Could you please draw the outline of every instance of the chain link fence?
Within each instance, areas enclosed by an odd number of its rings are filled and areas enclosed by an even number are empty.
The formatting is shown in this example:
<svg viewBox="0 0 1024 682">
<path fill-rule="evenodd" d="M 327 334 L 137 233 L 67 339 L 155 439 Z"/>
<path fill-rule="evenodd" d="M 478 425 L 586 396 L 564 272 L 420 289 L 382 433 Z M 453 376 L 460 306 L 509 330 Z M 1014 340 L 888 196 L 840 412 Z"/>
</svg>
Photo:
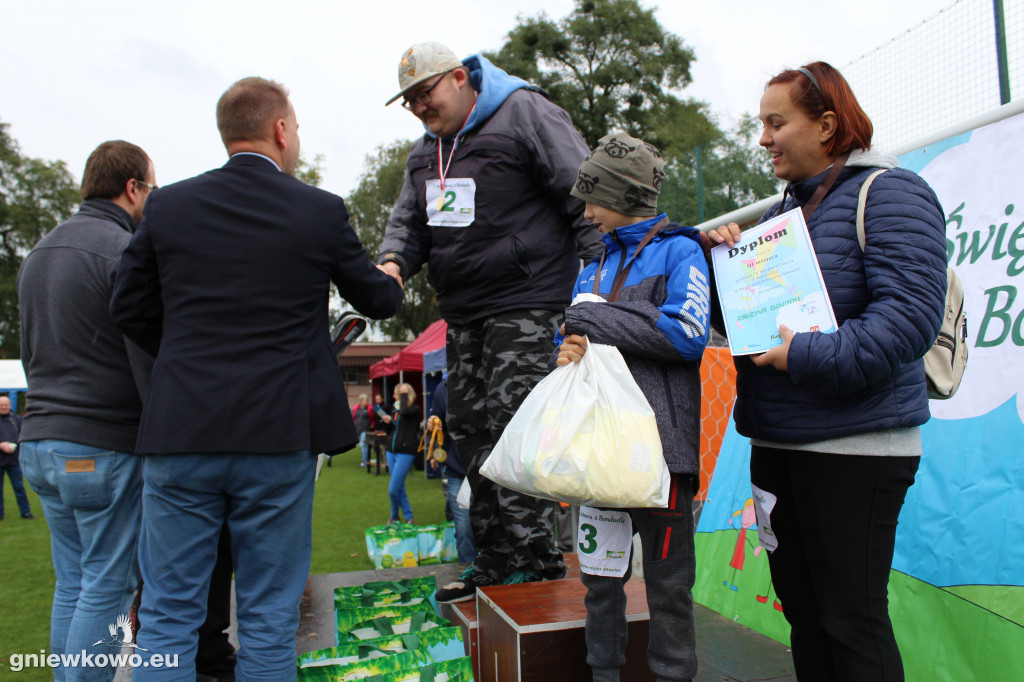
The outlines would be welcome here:
<svg viewBox="0 0 1024 682">
<path fill-rule="evenodd" d="M 1024 98 L 1024 0 L 957 0 L 937 13 L 841 69 L 874 125 L 874 146 L 881 151 L 888 151 L 1001 105 L 999 51 L 1005 50 L 1010 95 L 1014 99 Z M 1001 6 L 1005 34 L 1004 47 L 999 47 L 996 17 L 996 6 Z"/>
</svg>

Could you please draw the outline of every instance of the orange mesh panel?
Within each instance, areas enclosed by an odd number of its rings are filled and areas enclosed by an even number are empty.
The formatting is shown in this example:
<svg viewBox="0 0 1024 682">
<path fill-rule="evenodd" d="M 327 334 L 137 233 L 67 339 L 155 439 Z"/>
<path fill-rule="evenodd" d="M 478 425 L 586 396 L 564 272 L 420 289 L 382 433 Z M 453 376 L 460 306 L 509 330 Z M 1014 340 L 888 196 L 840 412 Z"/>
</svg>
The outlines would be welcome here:
<svg viewBox="0 0 1024 682">
<path fill-rule="evenodd" d="M 702 390 L 700 454 L 701 458 L 700 489 L 697 498 L 702 501 L 706 500 L 709 484 L 727 427 L 735 397 L 735 385 L 736 373 L 732 357 L 728 348 L 708 347 L 704 353 L 701 368 Z"/>
</svg>

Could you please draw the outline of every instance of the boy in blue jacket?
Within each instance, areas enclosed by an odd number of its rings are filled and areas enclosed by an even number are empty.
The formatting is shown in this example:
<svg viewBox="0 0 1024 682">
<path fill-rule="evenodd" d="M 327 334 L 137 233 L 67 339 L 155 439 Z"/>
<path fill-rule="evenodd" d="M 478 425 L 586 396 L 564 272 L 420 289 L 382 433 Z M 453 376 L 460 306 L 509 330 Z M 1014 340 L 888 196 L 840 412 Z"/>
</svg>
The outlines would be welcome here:
<svg viewBox="0 0 1024 682">
<path fill-rule="evenodd" d="M 605 252 L 599 262 L 591 263 L 578 278 L 573 294 L 596 293 L 603 301 L 581 301 L 565 310 L 565 321 L 556 339 L 555 365 L 580 361 L 588 341 L 616 346 L 655 413 L 671 483 L 668 507 L 619 510 L 631 520 L 632 530 L 640 536 L 650 620 L 649 667 L 659 680 L 689 680 L 697 674 L 692 593 L 695 571 L 694 526 L 692 503 L 699 481 L 700 362 L 709 334 L 709 272 L 698 241 L 699 230 L 670 223 L 665 214 L 657 214 L 657 200 L 664 174 L 664 161 L 656 147 L 623 134 L 606 135 L 582 164 L 572 194 L 586 202 L 586 215 L 604 235 Z M 626 561 L 623 576 L 581 574 L 586 588 L 588 660 L 595 682 L 618 681 L 626 650 L 625 585 L 631 572 Z M 603 529 L 580 528 L 580 552 L 601 548 L 623 550 L 628 558 L 629 548 L 597 545 Z"/>
</svg>

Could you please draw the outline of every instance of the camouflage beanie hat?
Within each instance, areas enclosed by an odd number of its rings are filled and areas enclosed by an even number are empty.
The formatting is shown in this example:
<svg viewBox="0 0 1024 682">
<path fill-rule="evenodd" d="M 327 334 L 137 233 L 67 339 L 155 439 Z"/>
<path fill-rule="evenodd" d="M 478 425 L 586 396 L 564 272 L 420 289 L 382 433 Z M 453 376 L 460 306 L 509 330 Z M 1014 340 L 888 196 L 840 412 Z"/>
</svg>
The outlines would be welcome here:
<svg viewBox="0 0 1024 682">
<path fill-rule="evenodd" d="M 657 148 L 641 140 L 622 133 L 616 133 L 600 138 L 598 145 L 581 165 L 576 183 L 571 191 L 572 196 L 629 216 L 647 217 L 657 215 L 657 200 L 664 177 L 664 161 Z"/>
</svg>

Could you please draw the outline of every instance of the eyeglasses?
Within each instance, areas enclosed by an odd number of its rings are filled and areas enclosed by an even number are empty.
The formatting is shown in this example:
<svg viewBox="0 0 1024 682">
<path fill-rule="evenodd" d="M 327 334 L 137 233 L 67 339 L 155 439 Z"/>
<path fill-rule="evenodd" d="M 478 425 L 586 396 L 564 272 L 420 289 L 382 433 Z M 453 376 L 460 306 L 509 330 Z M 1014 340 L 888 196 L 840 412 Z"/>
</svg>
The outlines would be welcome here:
<svg viewBox="0 0 1024 682">
<path fill-rule="evenodd" d="M 141 180 L 135 179 L 136 184 L 142 185 L 146 187 L 151 190 L 155 190 L 158 189 L 158 185 L 150 184 L 146 182 Z"/>
<path fill-rule="evenodd" d="M 415 102 L 426 106 L 431 102 L 431 93 L 447 75 L 455 69 L 451 69 L 446 71 L 428 88 L 413 98 L 403 98 L 402 105 L 405 109 L 411 111 Z"/>
</svg>

